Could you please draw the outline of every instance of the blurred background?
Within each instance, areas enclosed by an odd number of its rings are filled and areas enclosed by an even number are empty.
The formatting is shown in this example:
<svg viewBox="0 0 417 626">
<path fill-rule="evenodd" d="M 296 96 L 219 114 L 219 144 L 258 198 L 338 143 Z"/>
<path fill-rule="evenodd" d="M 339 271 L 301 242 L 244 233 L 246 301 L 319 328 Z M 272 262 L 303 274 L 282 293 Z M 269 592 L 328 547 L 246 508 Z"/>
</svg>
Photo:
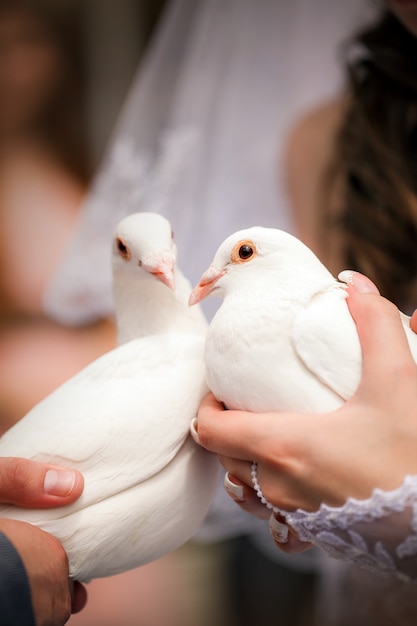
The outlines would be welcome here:
<svg viewBox="0 0 417 626">
<path fill-rule="evenodd" d="M 116 343 L 112 319 L 98 319 L 91 323 L 68 327 L 46 316 L 42 303 L 44 292 L 71 238 L 84 197 L 98 169 L 133 78 L 168 3 L 163 0 L 0 0 L 0 435 L 57 386 Z M 234 539 L 200 545 L 187 545 L 177 552 L 138 570 L 88 584 L 89 601 L 85 610 L 69 619 L 69 626 L 232 626 L 286 624 L 313 624 L 315 577 L 310 571 L 298 573 L 275 564 L 239 536 Z"/>
<path fill-rule="evenodd" d="M 92 165 L 96 166 L 99 162 L 122 105 L 139 62 L 153 33 L 167 0 L 85 0 L 62 0 L 58 3 L 50 0 L 50 5 L 62 7 L 66 5 L 79 22 L 79 47 L 84 61 L 85 83 L 85 116 L 87 142 Z M 33 0 L 36 5 L 43 0 Z"/>
<path fill-rule="evenodd" d="M 82 199 L 99 164 L 132 78 L 164 4 L 163 0 L 59 0 L 0 0 L 0 428 L 0 432 L 23 415 L 58 384 L 114 344 L 112 323 L 104 319 L 86 328 L 67 329 L 47 319 L 42 308 L 43 293 L 71 235 Z"/>
<path fill-rule="evenodd" d="M 72 328 L 48 318 L 42 306 L 43 294 L 71 238 L 82 202 L 100 165 L 133 78 L 144 57 L 169 2 L 165 0 L 0 0 L 0 434 L 63 381 L 116 344 L 113 320 L 104 318 Z M 70 617 L 69 626 L 291 626 L 325 625 L 316 621 L 315 601 L 318 581 L 314 569 L 298 570 L 277 564 L 240 535 L 224 541 L 186 547 L 139 570 L 88 584 L 89 602 L 83 613 Z M 303 46 L 314 48 L 315 30 L 308 41 L 312 18 L 331 39 L 332 29 L 326 25 L 326 10 L 333 2 L 314 0 L 299 3 L 300 30 L 305 38 L 294 37 L 291 60 L 297 77 L 297 59 L 301 67 L 309 58 Z M 289 70 L 286 93 L 292 91 L 294 101 L 310 104 L 309 93 L 327 92 L 328 86 L 318 88 L 316 73 L 304 70 L 304 82 L 293 79 Z M 348 36 L 356 19 L 355 10 L 341 0 L 333 3 L 336 41 L 342 31 Z M 318 58 L 336 66 L 332 59 L 326 59 L 327 47 L 318 45 Z M 351 7 L 366 5 L 366 0 L 355 0 Z M 334 71 L 330 73 L 329 90 L 334 84 Z M 287 70 L 286 57 L 281 65 Z M 321 83 L 328 81 L 324 72 Z M 242 0 L 244 7 L 252 0 Z M 352 17 L 345 20 L 344 11 Z"/>
<path fill-rule="evenodd" d="M 43 311 L 42 299 L 45 288 L 71 236 L 82 200 L 99 164 L 132 78 L 164 4 L 161 0 L 0 0 L 0 435 L 58 385 L 115 344 L 112 320 L 99 320 L 90 325 L 70 329 L 48 318 Z M 113 626 L 181 624 L 184 614 L 182 588 L 175 559 L 169 557 L 142 570 L 89 585 L 89 609 L 70 619 L 71 626 Z M 166 598 L 161 604 L 160 593 Z"/>
</svg>

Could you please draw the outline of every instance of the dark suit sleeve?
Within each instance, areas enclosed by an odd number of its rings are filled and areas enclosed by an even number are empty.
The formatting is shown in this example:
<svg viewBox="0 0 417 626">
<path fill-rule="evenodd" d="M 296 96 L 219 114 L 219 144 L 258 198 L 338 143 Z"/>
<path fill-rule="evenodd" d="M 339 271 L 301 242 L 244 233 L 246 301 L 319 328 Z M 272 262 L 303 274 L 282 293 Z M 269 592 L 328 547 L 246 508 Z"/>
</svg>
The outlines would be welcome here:
<svg viewBox="0 0 417 626">
<path fill-rule="evenodd" d="M 33 611 L 29 582 L 23 563 L 17 551 L 13 545 L 4 534 L 0 533 L 0 622 L 1 626 L 36 626 Z"/>
</svg>

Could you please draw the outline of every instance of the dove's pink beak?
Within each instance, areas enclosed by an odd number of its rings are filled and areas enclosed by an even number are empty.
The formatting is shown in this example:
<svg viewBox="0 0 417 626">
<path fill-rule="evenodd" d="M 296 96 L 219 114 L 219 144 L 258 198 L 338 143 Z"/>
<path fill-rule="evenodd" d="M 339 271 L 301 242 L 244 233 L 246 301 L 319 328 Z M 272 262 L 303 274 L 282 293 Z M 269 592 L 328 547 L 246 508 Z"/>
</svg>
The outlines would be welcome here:
<svg viewBox="0 0 417 626">
<path fill-rule="evenodd" d="M 210 294 L 213 290 L 217 281 L 225 274 L 225 270 L 220 272 L 214 266 L 210 266 L 206 272 L 202 276 L 198 284 L 191 293 L 189 299 L 189 305 L 191 306 L 198 303 Z"/>
<path fill-rule="evenodd" d="M 174 276 L 175 264 L 175 257 L 169 251 L 166 255 L 161 256 L 157 259 L 149 259 L 148 261 L 144 260 L 142 263 L 143 268 L 168 287 L 173 290 L 175 289 L 175 280 Z"/>
</svg>

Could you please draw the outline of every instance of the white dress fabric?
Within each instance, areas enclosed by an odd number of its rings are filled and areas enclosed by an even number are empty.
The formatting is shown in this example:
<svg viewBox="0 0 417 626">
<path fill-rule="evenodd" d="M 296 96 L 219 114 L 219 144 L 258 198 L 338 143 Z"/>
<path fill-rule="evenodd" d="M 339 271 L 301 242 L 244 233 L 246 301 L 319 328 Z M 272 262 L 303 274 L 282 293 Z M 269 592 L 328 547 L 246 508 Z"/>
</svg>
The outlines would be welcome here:
<svg viewBox="0 0 417 626">
<path fill-rule="evenodd" d="M 331 556 L 344 561 L 352 562 L 376 572 L 383 572 L 397 575 L 399 579 L 406 581 L 417 581 L 417 476 L 407 476 L 400 487 L 388 492 L 376 488 L 369 499 L 359 500 L 350 497 L 342 507 L 329 507 L 323 503 L 317 512 L 298 511 L 286 515 L 287 522 L 295 529 L 302 540 L 313 542 Z"/>
<path fill-rule="evenodd" d="M 287 3 L 274 0 L 173 0 L 168 7 L 136 77 L 102 165 L 81 212 L 77 231 L 45 297 L 45 311 L 66 324 L 81 324 L 113 313 L 111 278 L 111 237 L 115 224 L 128 213 L 144 210 L 162 212 L 172 223 L 179 252 L 179 262 L 189 280 L 196 282 L 221 241 L 233 231 L 257 224 L 292 230 L 291 216 L 286 201 L 281 162 L 286 136 L 296 119 L 313 106 L 337 94 L 342 86 L 343 71 L 339 49 L 346 37 L 370 18 L 373 10 L 365 0 L 293 0 Z M 407 578 L 417 578 L 417 478 L 411 476 L 397 491 L 386 494 L 377 490 L 367 502 L 348 501 L 339 511 L 325 506 L 315 513 L 296 512 L 287 518 L 305 540 L 312 540 L 328 554 L 382 571 L 394 571 Z M 323 558 L 314 551 L 288 558 L 274 547 L 266 523 L 242 512 L 225 494 L 221 485 L 209 515 L 198 536 L 199 541 L 216 541 L 248 532 L 269 556 L 294 568 L 307 569 L 320 567 Z M 209 301 L 206 311 L 210 317 L 216 304 Z"/>
</svg>

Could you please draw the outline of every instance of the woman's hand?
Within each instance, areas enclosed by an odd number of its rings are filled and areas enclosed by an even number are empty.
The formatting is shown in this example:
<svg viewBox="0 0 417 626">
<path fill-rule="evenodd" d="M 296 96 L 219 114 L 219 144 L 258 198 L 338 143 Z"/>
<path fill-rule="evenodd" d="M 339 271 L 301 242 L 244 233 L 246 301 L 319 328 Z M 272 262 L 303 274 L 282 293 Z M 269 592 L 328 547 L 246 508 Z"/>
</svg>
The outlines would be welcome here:
<svg viewBox="0 0 417 626">
<path fill-rule="evenodd" d="M 281 509 L 291 511 L 300 508 L 310 511 L 316 510 L 322 502 L 335 506 L 342 505 L 350 495 L 360 499 L 368 498 L 376 486 L 388 491 L 399 486 L 407 474 L 417 474 L 417 367 L 411 355 L 397 308 L 370 289 L 367 282 L 364 293 L 359 292 L 352 284 L 349 289 L 348 305 L 358 328 L 363 354 L 363 376 L 357 391 L 345 405 L 335 412 L 319 414 L 287 413 L 270 413 L 256 414 L 240 411 L 224 411 L 211 395 L 201 405 L 198 416 L 198 439 L 201 445 L 218 454 L 231 479 L 236 485 L 233 496 L 245 510 L 259 514 L 266 513 L 252 488 L 251 461 L 257 461 L 259 483 L 267 500 Z M 364 288 L 358 281 L 363 278 L 354 274 L 354 281 L 360 290 Z M 415 315 L 412 320 L 412 327 L 417 327 Z"/>
<path fill-rule="evenodd" d="M 68 560 L 64 549 L 54 537 L 34 526 L 20 521 L 0 518 L 0 532 L 4 533 L 16 548 L 24 564 L 29 580 L 35 617 L 37 626 L 53 624 L 60 625 L 65 623 L 72 613 L 80 611 L 86 603 L 86 592 L 83 586 L 68 580 Z M 82 475 L 78 472 L 23 459 L 2 457 L 0 461 L 0 503 L 35 508 L 42 508 L 69 505 L 81 495 L 84 484 Z"/>
</svg>

